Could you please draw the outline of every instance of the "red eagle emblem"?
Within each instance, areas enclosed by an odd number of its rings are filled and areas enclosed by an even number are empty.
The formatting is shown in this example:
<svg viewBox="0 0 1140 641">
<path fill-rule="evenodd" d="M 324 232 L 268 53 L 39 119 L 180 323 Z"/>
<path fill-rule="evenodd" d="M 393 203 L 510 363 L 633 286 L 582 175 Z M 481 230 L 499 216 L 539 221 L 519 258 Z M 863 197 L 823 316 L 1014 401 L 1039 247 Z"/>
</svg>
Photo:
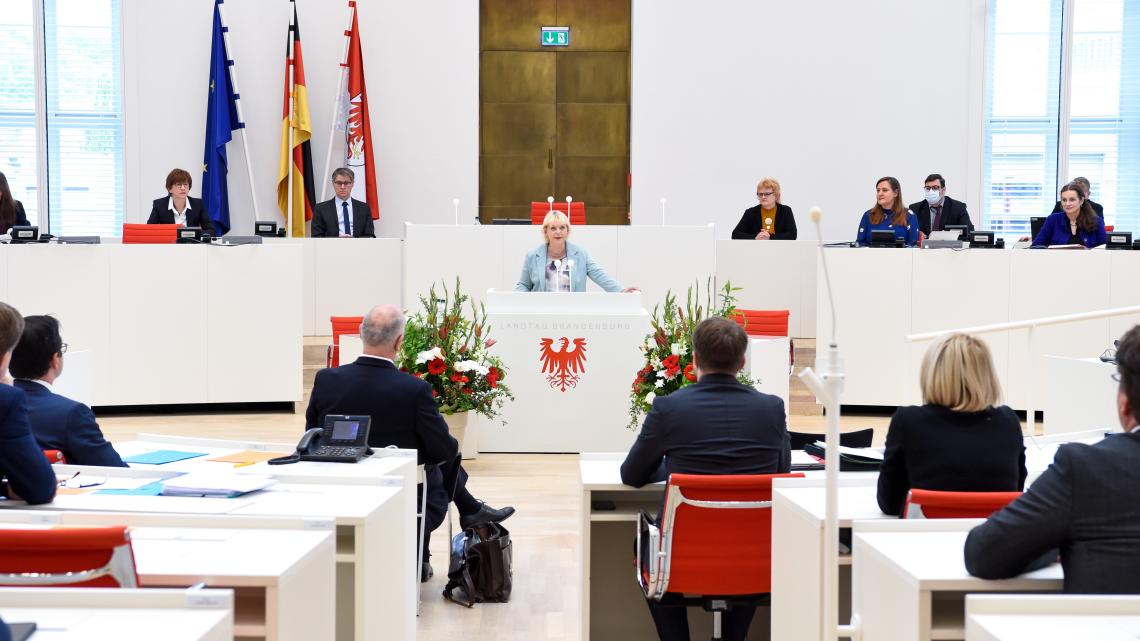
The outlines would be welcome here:
<svg viewBox="0 0 1140 641">
<path fill-rule="evenodd" d="M 552 388 L 558 388 L 564 393 L 568 387 L 576 387 L 580 374 L 585 372 L 585 364 L 586 338 L 573 338 L 574 350 L 566 351 L 571 340 L 564 336 L 558 339 L 560 343 L 560 348 L 555 350 L 552 346 L 554 339 L 550 338 L 540 338 L 540 359 L 542 363 L 541 373 L 546 374 L 546 379 Z"/>
</svg>

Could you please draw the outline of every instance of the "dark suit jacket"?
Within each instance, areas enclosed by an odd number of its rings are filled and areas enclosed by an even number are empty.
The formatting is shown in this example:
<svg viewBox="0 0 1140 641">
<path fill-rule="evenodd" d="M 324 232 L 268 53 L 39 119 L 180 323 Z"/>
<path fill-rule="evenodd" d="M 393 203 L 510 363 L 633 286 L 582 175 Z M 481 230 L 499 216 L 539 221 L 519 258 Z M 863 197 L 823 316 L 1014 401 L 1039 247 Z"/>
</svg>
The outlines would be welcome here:
<svg viewBox="0 0 1140 641">
<path fill-rule="evenodd" d="M 761 216 L 762 209 L 759 204 L 750 208 L 746 209 L 740 221 L 732 233 L 732 239 L 754 239 L 759 234 L 763 227 Z M 796 240 L 798 232 L 793 212 L 789 206 L 777 203 L 776 218 L 774 222 L 774 232 L 770 239 L 779 240 Z"/>
<path fill-rule="evenodd" d="M 213 225 L 205 208 L 202 200 L 198 198 L 188 197 L 189 208 L 186 214 L 186 227 L 202 227 L 203 233 L 213 236 L 215 232 Z M 175 224 L 175 213 L 169 209 L 169 196 L 154 199 L 151 212 L 147 224 Z"/>
<path fill-rule="evenodd" d="M 26 395 L 22 390 L 0 383 L 0 475 L 6 476 L 13 491 L 30 504 L 41 504 L 51 502 L 55 495 L 57 484 L 55 474 L 31 432 L 26 405 Z"/>
<path fill-rule="evenodd" d="M 888 429 L 884 459 L 878 478 L 878 504 L 885 514 L 899 514 L 910 488 L 945 491 L 1021 491 L 1026 478 L 1025 453 L 1019 419 L 1009 407 L 1003 406 L 974 413 L 958 412 L 941 406 L 925 405 L 900 407 L 893 416 Z"/>
<path fill-rule="evenodd" d="M 317 204 L 314 213 L 311 226 L 311 237 L 339 237 L 339 221 L 341 214 L 336 208 L 335 198 Z M 352 227 L 353 237 L 375 237 L 374 225 L 369 206 L 364 202 L 351 198 L 353 216 Z"/>
<path fill-rule="evenodd" d="M 1059 547 L 1064 573 L 1064 591 L 1074 593 L 1140 593 L 1140 434 L 1112 434 L 1095 445 L 1065 444 L 1058 449 L 1054 462 L 1032 485 L 1026 493 L 970 532 L 965 545 L 965 565 L 970 574 L 988 579 L 1012 577 L 1041 564 L 1040 560 L 1056 560 L 1051 552 Z"/>
<path fill-rule="evenodd" d="M 88 406 L 50 391 L 42 385 L 33 381 L 17 380 L 14 385 L 26 393 L 28 412 L 33 433 L 41 449 L 56 449 L 61 451 L 69 464 L 123 467 L 127 467 L 110 443 L 105 440 L 92 411 Z"/>
<path fill-rule="evenodd" d="M 941 218 L 943 228 L 948 225 L 966 225 L 969 231 L 973 231 L 974 227 L 968 213 L 966 204 L 946 196 L 944 200 Z M 925 199 L 917 203 L 911 204 L 909 208 L 918 218 L 920 230 L 925 236 L 929 237 L 931 233 L 932 220 L 930 206 Z"/>
<path fill-rule="evenodd" d="M 1088 202 L 1098 216 L 1103 219 L 1104 217 L 1103 205 L 1090 200 Z M 1054 208 L 1051 213 L 1057 213 L 1063 211 L 1060 201 L 1057 201 Z"/>
<path fill-rule="evenodd" d="M 372 416 L 368 445 L 381 448 L 392 444 L 403 449 L 416 449 L 419 453 L 420 462 L 432 464 L 452 461 L 458 453 L 458 442 L 451 436 L 432 396 L 430 384 L 399 370 L 390 362 L 362 355 L 355 362 L 335 368 L 323 369 L 317 373 L 306 413 L 306 425 L 320 427 L 326 414 L 363 414 Z"/>
<path fill-rule="evenodd" d="M 20 201 L 14 201 L 16 218 L 12 226 L 27 226 L 30 224 L 23 206 Z M 0 234 L 8 234 L 10 227 L 0 227 Z"/>
<path fill-rule="evenodd" d="M 742 384 L 729 374 L 704 375 L 697 383 L 655 400 L 636 440 L 621 467 L 622 483 L 637 487 L 667 478 L 670 473 L 715 474 L 766 474 L 790 471 L 790 444 L 782 398 L 761 393 Z"/>
</svg>

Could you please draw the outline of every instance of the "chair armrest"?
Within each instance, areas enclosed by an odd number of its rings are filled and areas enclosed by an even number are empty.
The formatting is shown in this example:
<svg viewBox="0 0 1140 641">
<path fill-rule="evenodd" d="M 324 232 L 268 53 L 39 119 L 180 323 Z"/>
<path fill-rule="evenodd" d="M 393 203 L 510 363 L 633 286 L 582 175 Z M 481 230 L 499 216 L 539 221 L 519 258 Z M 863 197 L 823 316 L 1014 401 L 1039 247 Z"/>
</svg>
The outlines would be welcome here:
<svg viewBox="0 0 1140 641">
<path fill-rule="evenodd" d="M 637 537 L 635 546 L 636 558 L 635 570 L 638 583 L 646 597 L 658 599 L 662 596 L 661 583 L 663 576 L 661 564 L 662 558 L 660 551 L 660 531 L 653 519 L 643 510 L 638 517 Z"/>
</svg>

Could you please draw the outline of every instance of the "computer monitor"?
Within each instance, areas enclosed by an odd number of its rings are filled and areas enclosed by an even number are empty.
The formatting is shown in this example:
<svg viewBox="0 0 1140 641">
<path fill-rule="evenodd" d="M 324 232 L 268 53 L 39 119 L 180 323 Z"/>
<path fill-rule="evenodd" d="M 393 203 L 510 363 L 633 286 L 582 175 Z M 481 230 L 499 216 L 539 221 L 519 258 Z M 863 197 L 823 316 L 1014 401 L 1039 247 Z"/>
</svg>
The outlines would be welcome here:
<svg viewBox="0 0 1140 641">
<path fill-rule="evenodd" d="M 39 238 L 39 233 L 38 226 L 12 226 L 9 231 L 12 243 L 31 243 L 38 242 Z"/>
<path fill-rule="evenodd" d="M 1031 231 L 1030 242 L 1036 239 L 1047 217 L 1031 217 L 1030 222 Z"/>
<path fill-rule="evenodd" d="M 263 237 L 274 237 L 278 236 L 278 225 L 276 221 L 255 221 L 255 235 Z"/>
<path fill-rule="evenodd" d="M 202 241 L 203 231 L 201 227 L 181 227 L 176 230 L 176 243 L 201 243 Z"/>
<path fill-rule="evenodd" d="M 894 230 L 890 229 L 884 230 L 877 230 L 873 229 L 871 232 L 870 247 L 897 247 L 901 245 L 895 234 Z"/>
<path fill-rule="evenodd" d="M 1111 250 L 1121 250 L 1132 249 L 1133 245 L 1132 232 L 1127 231 L 1121 232 L 1114 231 L 1106 235 L 1106 249 Z"/>
</svg>

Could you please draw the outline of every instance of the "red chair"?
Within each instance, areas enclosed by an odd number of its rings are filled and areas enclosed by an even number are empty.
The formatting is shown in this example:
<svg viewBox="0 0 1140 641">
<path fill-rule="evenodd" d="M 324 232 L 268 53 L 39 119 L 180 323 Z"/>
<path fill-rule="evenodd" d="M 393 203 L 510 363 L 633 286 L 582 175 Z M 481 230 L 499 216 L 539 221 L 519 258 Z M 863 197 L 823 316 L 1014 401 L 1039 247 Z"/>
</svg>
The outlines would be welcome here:
<svg viewBox="0 0 1140 641">
<path fill-rule="evenodd" d="M 551 209 L 551 204 L 548 202 L 539 202 L 535 201 L 531 203 L 531 220 L 533 225 L 541 225 L 544 219 Z M 586 219 L 585 206 L 583 202 L 571 202 L 569 208 L 569 219 L 571 225 L 583 225 L 587 224 Z M 567 203 L 563 202 L 555 202 L 552 209 L 566 213 L 567 211 Z"/>
<path fill-rule="evenodd" d="M 1106 233 L 1113 232 L 1114 230 L 1114 225 L 1105 225 L 1105 229 Z"/>
<path fill-rule="evenodd" d="M 926 518 L 930 519 L 953 518 L 987 518 L 1021 495 L 1023 492 L 963 492 L 913 489 L 909 491 L 899 518 Z"/>
<path fill-rule="evenodd" d="M 788 330 L 790 310 L 757 310 L 737 309 L 733 318 L 745 331 L 748 336 L 766 336 L 785 337 L 789 335 Z"/>
<path fill-rule="evenodd" d="M 332 328 L 332 344 L 328 346 L 326 354 L 326 367 L 335 367 L 339 366 L 339 340 L 342 335 L 354 335 L 359 333 L 363 318 L 362 316 L 331 316 L 330 320 Z"/>
<path fill-rule="evenodd" d="M 647 598 L 677 606 L 700 605 L 714 613 L 714 638 L 719 638 L 722 614 L 728 604 L 757 605 L 768 603 L 771 590 L 771 508 L 772 478 L 803 477 L 802 473 L 765 475 L 705 475 L 671 474 L 666 489 L 664 509 L 658 526 L 643 512 L 640 517 L 637 544 L 637 574 L 640 587 Z"/>
<path fill-rule="evenodd" d="M 171 224 L 136 224 L 124 223 L 122 231 L 122 244 L 175 244 L 177 235 L 177 229 L 183 225 Z"/>
<path fill-rule="evenodd" d="M 62 451 L 54 449 L 44 449 L 43 452 L 50 464 L 65 464 L 66 460 L 62 452 Z"/>
<path fill-rule="evenodd" d="M 70 527 L 46 529 L 0 529 L 0 585 L 18 587 L 113 587 L 136 588 L 139 584 L 128 528 L 124 526 Z"/>
</svg>

